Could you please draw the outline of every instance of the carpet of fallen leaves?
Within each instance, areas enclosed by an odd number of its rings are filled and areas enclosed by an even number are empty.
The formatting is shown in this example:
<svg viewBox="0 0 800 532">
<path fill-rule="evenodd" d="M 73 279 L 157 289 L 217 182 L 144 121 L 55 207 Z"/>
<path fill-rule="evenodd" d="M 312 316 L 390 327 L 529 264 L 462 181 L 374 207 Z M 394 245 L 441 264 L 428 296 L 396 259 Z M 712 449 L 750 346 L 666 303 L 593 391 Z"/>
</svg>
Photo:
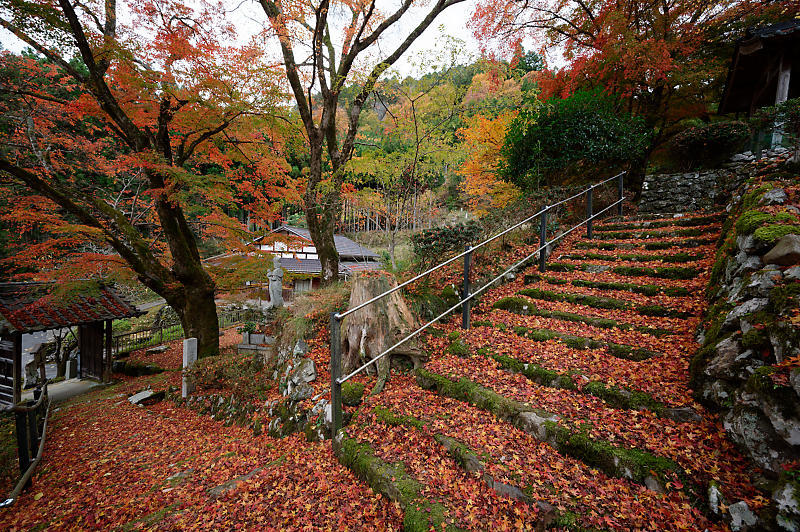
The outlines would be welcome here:
<svg viewBox="0 0 800 532">
<path fill-rule="evenodd" d="M 467 378 L 504 396 L 559 415 L 559 423 L 576 430 L 587 430 L 590 436 L 622 447 L 639 449 L 676 461 L 702 487 L 714 480 L 732 500 L 746 500 L 751 508 L 760 508 L 765 501 L 751 483 L 752 464 L 727 440 L 719 419 L 693 400 L 688 385 L 688 364 L 698 347 L 694 334 L 706 305 L 703 296 L 715 250 L 713 244 L 690 248 L 700 259 L 684 263 L 665 262 L 659 259 L 679 250 L 646 250 L 646 242 L 681 242 L 691 237 L 648 237 L 647 233 L 667 231 L 686 227 L 630 228 L 644 238 L 611 240 L 626 245 L 626 249 L 607 253 L 651 255 L 652 261 L 559 260 L 559 255 L 586 253 L 572 246 L 585 238 L 578 235 L 569 236 L 550 261 L 616 266 L 696 268 L 698 275 L 686 281 L 643 276 L 624 276 L 610 272 L 548 272 L 542 278 L 525 283 L 525 273 L 538 273 L 534 265 L 512 281 L 488 290 L 474 310 L 473 319 L 493 324 L 460 331 L 460 319 L 437 326 L 441 333 L 427 337 L 427 350 L 433 355 L 426 369 L 453 379 Z M 425 482 L 428 496 L 449 509 L 448 524 L 469 529 L 495 528 L 500 522 L 529 528 L 535 509 L 518 510 L 524 504 L 499 496 L 481 482 L 466 482 L 471 477 L 441 455 L 443 448 L 433 437 L 441 433 L 467 443 L 485 462 L 486 470 L 494 479 L 533 491 L 533 498 L 577 514 L 579 526 L 631 530 L 713 529 L 723 525 L 709 522 L 680 489 L 661 495 L 627 480 L 611 478 L 576 459 L 562 455 L 549 446 L 478 408 L 419 389 L 411 378 L 394 377 L 383 394 L 369 399 L 360 409 L 358 422 L 347 429 L 351 436 L 371 443 L 385 461 L 404 461 L 412 474 Z M 655 336 L 644 330 L 604 328 L 547 316 L 526 316 L 491 307 L 499 298 L 518 295 L 523 287 L 617 299 L 636 305 L 660 305 L 691 315 L 686 319 L 645 316 L 633 310 L 602 309 L 580 304 L 529 299 L 532 308 L 542 311 L 562 311 L 589 317 L 611 319 L 627 326 L 668 329 L 671 334 Z M 680 423 L 646 410 L 617 409 L 581 389 L 590 381 L 648 393 L 669 407 L 688 407 L 701 414 L 702 420 Z M 513 332 L 515 326 L 548 330 L 655 351 L 656 355 L 640 362 L 614 357 L 607 348 L 575 349 L 558 340 L 532 341 Z M 505 370 L 493 359 L 477 351 L 481 348 L 562 373 L 573 372 L 576 391 L 542 386 L 519 374 Z M 686 288 L 691 295 L 676 297 L 660 294 L 652 297 L 623 290 L 603 290 L 572 285 L 578 279 Z M 389 425 L 375 417 L 375 405 L 425 421 L 423 428 Z M 447 352 L 453 330 L 470 347 L 468 357 Z M 503 264 L 531 252 L 523 246 L 504 255 Z M 703 238 L 712 239 L 718 235 L 719 225 L 702 226 Z M 595 240 L 607 242 L 599 231 Z"/>
<path fill-rule="evenodd" d="M 678 264 L 658 260 L 679 249 L 649 251 L 643 245 L 650 242 L 680 242 L 693 237 L 647 236 L 686 227 L 644 228 L 631 221 L 630 230 L 643 238 L 611 240 L 625 245 L 624 251 L 600 251 L 605 255 L 625 254 L 652 255 L 652 261 L 559 260 L 558 254 L 587 252 L 572 246 L 583 237 L 570 235 L 550 260 L 616 266 L 697 268 L 699 276 L 686 280 L 623 276 L 610 272 L 553 272 L 526 285 L 522 275 L 483 294 L 472 318 L 492 323 L 459 333 L 471 352 L 466 357 L 448 353 L 448 333 L 457 330 L 456 320 L 437 326 L 440 333 L 427 336 L 431 371 L 454 378 L 466 377 L 500 394 L 559 415 L 558 422 L 619 446 L 641 449 L 677 461 L 693 479 L 705 486 L 714 479 L 731 500 L 746 500 L 752 509 L 764 504 L 746 476 L 753 468 L 725 438 L 719 420 L 693 401 L 688 386 L 688 362 L 698 347 L 693 335 L 705 305 L 702 298 L 715 248 L 711 244 L 690 249 L 702 259 Z M 181 345 L 175 341 L 164 354 L 133 353 L 130 360 L 155 364 L 168 370 L 161 375 L 131 378 L 60 405 L 53 415 L 43 462 L 30 488 L 12 509 L 0 512 L 0 527 L 5 530 L 54 529 L 321 529 L 400 530 L 403 510 L 371 489 L 335 460 L 329 441 L 309 444 L 301 434 L 279 440 L 235 426 L 228 426 L 168 401 L 142 407 L 131 405 L 126 397 L 148 386 L 157 389 L 180 385 Z M 474 406 L 420 389 L 411 375 L 395 374 L 382 394 L 369 397 L 358 407 L 347 409 L 357 415 L 346 430 L 351 437 L 370 444 L 385 462 L 403 462 L 406 472 L 421 482 L 421 497 L 445 507 L 445 524 L 468 530 L 531 530 L 540 513 L 537 507 L 497 492 L 481 476 L 524 489 L 531 498 L 575 515 L 578 526 L 620 530 L 717 530 L 723 525 L 709 521 L 680 487 L 661 494 L 630 481 L 610 477 Z M 631 326 L 670 329 L 671 335 L 655 336 L 644 330 L 602 328 L 548 316 L 525 316 L 491 307 L 500 297 L 517 296 L 522 287 L 618 299 L 634 305 L 660 305 L 692 315 L 686 319 L 643 316 L 632 310 L 606 310 L 578 304 L 529 299 L 531 306 L 543 311 L 563 311 L 594 318 L 607 318 Z M 615 408 L 582 389 L 590 381 L 646 392 L 668 406 L 687 406 L 702 414 L 702 421 L 681 423 L 644 411 Z M 513 333 L 513 326 L 543 329 L 655 351 L 656 356 L 639 362 L 613 357 L 607 348 L 575 349 L 558 340 L 534 341 Z M 571 371 L 578 389 L 566 390 L 538 385 L 525 377 L 502 369 L 495 360 L 477 351 L 486 346 L 496 353 L 563 373 Z M 572 285 L 573 280 L 605 281 L 688 288 L 690 296 L 646 296 L 622 290 L 603 290 Z M 483 474 L 464 471 L 434 437 L 438 433 L 467 443 L 485 465 Z M 309 341 L 309 355 L 316 363 L 315 393 L 323 393 L 329 381 L 328 331 L 322 328 Z M 424 421 L 419 427 L 381 421 L 375 407 Z M 522 245 L 507 249 L 501 258 L 504 266 L 529 254 L 536 245 Z M 238 343 L 239 336 L 232 328 L 220 340 L 225 347 Z M 701 238 L 715 238 L 720 226 L 708 225 Z M 450 270 L 441 272 L 441 280 L 454 276 Z M 599 230 L 595 240 L 608 242 Z M 369 376 L 355 379 L 370 384 Z"/>
<path fill-rule="evenodd" d="M 0 530 L 29 530 L 38 526 L 54 529 L 109 529 L 119 527 L 134 529 L 232 529 L 241 527 L 266 530 L 351 528 L 398 529 L 402 514 L 396 505 L 374 493 L 337 462 L 331 451 L 330 442 L 308 443 L 304 437 L 294 436 L 279 440 L 234 426 L 229 427 L 166 400 L 149 407 L 133 406 L 126 397 L 148 385 L 160 388 L 180 374 L 173 372 L 116 385 L 75 399 L 59 407 L 53 414 L 42 463 L 31 487 L 11 509 L 0 512 Z"/>
</svg>

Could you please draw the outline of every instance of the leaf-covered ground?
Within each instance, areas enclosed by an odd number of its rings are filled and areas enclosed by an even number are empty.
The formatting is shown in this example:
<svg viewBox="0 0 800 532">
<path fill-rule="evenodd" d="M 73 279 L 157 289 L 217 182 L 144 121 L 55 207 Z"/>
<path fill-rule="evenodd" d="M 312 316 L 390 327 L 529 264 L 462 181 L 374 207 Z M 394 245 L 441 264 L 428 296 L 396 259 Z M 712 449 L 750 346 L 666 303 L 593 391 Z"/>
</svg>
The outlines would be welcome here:
<svg viewBox="0 0 800 532">
<path fill-rule="evenodd" d="M 176 371 L 153 376 L 137 378 L 76 398 L 56 409 L 51 420 L 42 466 L 37 470 L 33 485 L 10 510 L 0 510 L 0 530 L 62 529 L 79 530 L 112 529 L 208 530 L 241 528 L 270 530 L 340 529 L 399 529 L 402 516 L 398 506 L 376 494 L 335 459 L 329 442 L 308 443 L 301 434 L 278 440 L 237 426 L 227 426 L 167 400 L 148 407 L 133 406 L 126 397 L 148 386 L 159 390 L 180 383 L 180 373 Z M 157 355 L 162 366 L 171 367 L 180 359 L 180 342 L 173 342 L 166 353 Z M 236 334 L 225 335 L 226 343 L 235 342 Z M 151 355 L 133 355 L 151 362 Z"/>
<path fill-rule="evenodd" d="M 744 500 L 756 510 L 765 502 L 749 482 L 752 466 L 727 440 L 718 419 L 693 401 L 688 385 L 688 362 L 698 347 L 693 336 L 705 306 L 703 296 L 719 226 L 705 217 L 695 226 L 687 218 L 650 221 L 625 220 L 598 227 L 593 241 L 574 234 L 549 258 L 554 270 L 541 274 L 533 267 L 481 296 L 473 314 L 475 326 L 463 332 L 455 320 L 438 326 L 424 344 L 432 357 L 425 370 L 456 384 L 449 393 L 423 389 L 412 374 L 394 373 L 383 392 L 345 410 L 353 417 L 345 432 L 354 441 L 369 446 L 374 456 L 419 483 L 416 499 L 435 522 L 462 530 L 529 530 L 556 515 L 555 529 L 678 530 L 725 529 L 708 514 L 704 491 L 714 481 L 729 500 Z M 220 422 L 168 401 L 145 407 L 131 406 L 126 397 L 148 386 L 159 389 L 180 384 L 180 342 L 161 355 L 132 354 L 132 361 L 156 364 L 169 370 L 161 375 L 133 378 L 65 403 L 53 416 L 43 464 L 30 489 L 13 509 L 0 514 L 2 529 L 62 528 L 189 529 L 401 529 L 410 509 L 377 494 L 336 459 L 330 441 L 309 444 L 301 434 L 279 440 Z M 635 476 L 620 475 L 595 456 L 604 449 L 623 450 L 656 466 L 668 465 L 656 490 Z M 566 442 L 546 441 L 512 422 L 506 399 L 544 416 L 555 414 L 552 430 L 567 431 L 573 438 Z M 323 392 L 329 379 L 328 333 L 323 327 L 308 344 L 318 372 L 314 393 Z M 246 387 L 263 402 L 279 395 L 274 383 Z M 512 247 L 501 256 L 504 265 L 533 251 L 533 245 Z M 206 375 L 238 375 L 220 370 L 219 364 L 239 364 L 233 356 L 209 364 Z M 469 391 L 476 388 L 496 399 L 469 401 Z M 235 344 L 239 336 L 229 331 L 222 343 Z M 686 420 L 668 413 L 675 408 L 690 414 Z M 444 443 L 458 441 L 458 453 Z M 685 236 L 669 236 L 694 228 Z M 231 388 L 211 391 L 225 395 Z"/>
<path fill-rule="evenodd" d="M 687 229 L 685 217 L 680 225 L 670 226 L 669 219 L 655 220 L 656 230 L 639 221 L 615 222 L 612 233 L 599 227 L 592 242 L 579 235 L 571 236 L 547 262 L 556 270 L 540 274 L 534 266 L 482 296 L 473 314 L 474 327 L 462 332 L 459 319 L 444 325 L 426 341 L 432 357 L 425 370 L 459 384 L 450 395 L 423 390 L 412 377 L 394 378 L 383 393 L 365 401 L 347 432 L 355 440 L 369 443 L 385 462 L 402 462 L 425 486 L 427 496 L 447 507 L 445 523 L 459 528 L 490 529 L 502 523 L 528 529 L 540 518 L 534 501 L 555 505 L 561 518 L 553 526 L 575 528 L 666 530 L 724 529 L 708 513 L 704 492 L 713 481 L 732 500 L 746 500 L 751 508 L 760 508 L 765 502 L 750 482 L 751 465 L 726 438 L 719 420 L 692 399 L 688 384 L 690 359 L 699 346 L 693 337 L 705 306 L 703 295 L 715 249 L 713 244 L 690 245 L 686 254 L 680 244 L 690 238 L 713 242 L 718 236 L 720 225 L 704 223 L 684 238 L 666 234 Z M 681 472 L 666 483 L 664 494 L 601 469 L 589 445 L 562 445 L 559 450 L 504 420 L 503 408 L 484 401 L 452 398 L 475 385 L 536 410 L 558 415 L 557 424 L 589 442 L 642 452 L 677 465 Z M 483 473 L 467 473 L 438 441 L 442 435 L 457 439 L 482 460 Z M 516 487 L 528 497 L 511 498 L 492 489 L 480 476 L 488 473 L 493 479 Z M 690 420 L 671 417 L 664 412 L 674 407 L 693 414 Z M 614 261 L 593 255 L 578 260 L 571 257 L 599 250 Z M 645 349 L 648 356 L 631 361 L 628 352 Z M 509 255 L 523 257 L 535 247 L 510 250 Z M 498 305 L 505 298 L 521 298 L 519 305 Z M 595 299 L 573 299 L 573 294 Z M 613 245 L 625 248 L 603 251 Z"/>
</svg>

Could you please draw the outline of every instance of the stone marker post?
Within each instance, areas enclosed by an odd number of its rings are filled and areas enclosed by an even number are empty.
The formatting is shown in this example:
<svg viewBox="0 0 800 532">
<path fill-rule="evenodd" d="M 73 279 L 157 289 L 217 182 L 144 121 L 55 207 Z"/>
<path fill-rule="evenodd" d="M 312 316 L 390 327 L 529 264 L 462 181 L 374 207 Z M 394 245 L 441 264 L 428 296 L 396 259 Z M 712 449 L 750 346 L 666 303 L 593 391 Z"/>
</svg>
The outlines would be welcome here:
<svg viewBox="0 0 800 532">
<path fill-rule="evenodd" d="M 186 399 L 188 395 L 194 391 L 194 383 L 190 381 L 185 373 L 185 370 L 193 366 L 197 359 L 197 338 L 188 338 L 183 341 L 183 366 L 184 372 L 182 380 L 182 398 Z"/>
</svg>

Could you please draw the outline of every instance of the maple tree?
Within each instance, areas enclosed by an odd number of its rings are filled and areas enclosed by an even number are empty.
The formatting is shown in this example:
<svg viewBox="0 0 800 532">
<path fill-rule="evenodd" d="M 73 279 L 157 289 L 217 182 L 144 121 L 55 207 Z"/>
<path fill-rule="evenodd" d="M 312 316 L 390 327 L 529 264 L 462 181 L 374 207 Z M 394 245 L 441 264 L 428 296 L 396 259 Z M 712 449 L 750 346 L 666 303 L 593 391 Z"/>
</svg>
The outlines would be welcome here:
<svg viewBox="0 0 800 532">
<path fill-rule="evenodd" d="M 625 100 L 628 113 L 643 117 L 648 128 L 653 130 L 645 157 L 671 135 L 673 126 L 685 117 L 709 115 L 713 102 L 719 98 L 733 44 L 746 26 L 777 17 L 792 16 L 796 9 L 793 2 L 766 3 L 753 0 L 728 0 L 716 3 L 684 1 L 670 2 L 657 5 L 643 0 L 585 2 L 581 0 L 558 2 L 535 0 L 525 2 L 482 0 L 474 13 L 472 22 L 475 35 L 488 47 L 511 52 L 525 39 L 530 38 L 543 49 L 547 48 L 566 67 L 547 69 L 535 76 L 544 98 L 565 97 L 576 90 L 598 87 Z M 644 158 L 632 177 L 640 184 Z"/>
<path fill-rule="evenodd" d="M 410 0 L 403 0 L 397 8 L 388 11 L 373 0 L 349 0 L 341 2 L 322 0 L 318 3 L 260 0 L 261 5 L 280 44 L 285 72 L 305 130 L 310 153 L 306 188 L 304 196 L 307 223 L 321 263 L 323 284 L 338 279 L 338 258 L 333 237 L 335 225 L 341 211 L 341 189 L 346 173 L 345 165 L 353 156 L 360 115 L 367 99 L 381 75 L 397 61 L 445 9 L 465 0 L 433 0 L 420 20 L 415 21 L 414 13 L 421 3 Z M 357 84 L 357 91 L 344 113 L 345 117 L 340 116 L 339 103 L 344 87 L 351 83 Z M 398 44 L 388 44 L 385 39 L 388 29 L 405 28 Z M 298 60 L 297 49 L 309 50 L 310 57 Z M 383 54 L 382 46 L 389 46 L 390 52 Z M 377 61 L 369 61 L 371 55 L 378 55 Z"/>
<path fill-rule="evenodd" d="M 184 4 L 177 0 L 155 0 L 124 5 L 132 20 L 124 25 L 116 16 L 123 7 L 113 0 L 88 3 L 66 0 L 14 1 L 5 5 L 0 25 L 33 49 L 38 56 L 2 54 L 4 67 L 18 74 L 3 78 L 3 145 L 0 154 L 0 178 L 17 202 L 4 221 L 24 235 L 36 230 L 52 238 L 23 242 L 13 260 L 38 270 L 38 276 L 68 277 L 105 276 L 125 270 L 162 297 L 178 313 L 187 336 L 198 337 L 200 356 L 218 352 L 218 325 L 214 299 L 215 282 L 202 264 L 198 241 L 204 233 L 240 245 L 244 231 L 230 206 L 251 211 L 262 220 L 275 216 L 274 197 L 290 196 L 294 184 L 286 174 L 285 161 L 278 156 L 282 140 L 271 119 L 283 97 L 276 88 L 277 72 L 262 61 L 262 51 L 254 45 L 227 46 L 235 37 L 234 29 L 220 18 L 220 5 L 209 3 Z"/>
</svg>

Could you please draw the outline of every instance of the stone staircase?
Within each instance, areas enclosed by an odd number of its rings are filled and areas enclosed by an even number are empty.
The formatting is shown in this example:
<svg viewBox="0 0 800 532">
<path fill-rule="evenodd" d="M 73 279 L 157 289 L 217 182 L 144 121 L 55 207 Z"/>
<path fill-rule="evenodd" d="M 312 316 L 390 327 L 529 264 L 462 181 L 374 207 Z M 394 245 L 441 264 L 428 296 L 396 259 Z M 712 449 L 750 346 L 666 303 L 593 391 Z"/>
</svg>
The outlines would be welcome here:
<svg viewBox="0 0 800 532">
<path fill-rule="evenodd" d="M 463 332 L 454 321 L 439 327 L 426 339 L 431 361 L 414 374 L 392 376 L 384 392 L 348 410 L 351 420 L 333 444 L 341 461 L 379 492 L 402 505 L 407 530 L 449 529 L 678 530 L 741 528 L 765 504 L 749 478 L 752 466 L 727 440 L 717 418 L 691 399 L 688 364 L 698 347 L 694 337 L 705 307 L 703 293 L 709 277 L 722 216 L 711 215 L 675 218 L 655 216 L 617 219 L 595 227 L 594 240 L 572 234 L 551 256 L 546 274 L 532 266 L 512 281 L 488 291 L 474 309 L 472 329 Z"/>
</svg>

